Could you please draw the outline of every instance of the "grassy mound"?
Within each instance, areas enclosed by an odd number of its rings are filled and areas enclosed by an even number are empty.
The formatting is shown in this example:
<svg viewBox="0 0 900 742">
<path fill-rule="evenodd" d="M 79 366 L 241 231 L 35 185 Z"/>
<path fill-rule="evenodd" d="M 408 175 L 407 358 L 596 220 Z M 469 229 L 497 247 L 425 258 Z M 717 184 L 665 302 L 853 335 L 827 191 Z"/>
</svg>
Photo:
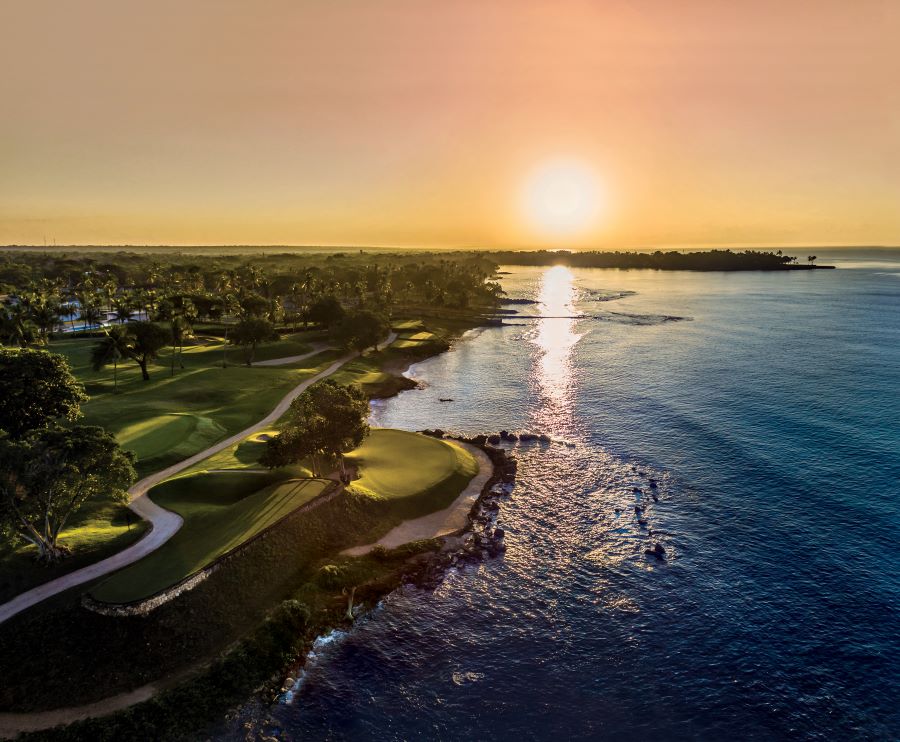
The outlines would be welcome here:
<svg viewBox="0 0 900 742">
<path fill-rule="evenodd" d="M 120 428 L 115 434 L 122 448 L 134 451 L 140 461 L 148 465 L 153 460 L 163 456 L 170 458 L 186 458 L 194 452 L 212 444 L 223 437 L 226 431 L 217 423 L 208 417 L 181 413 L 172 413 L 139 420 Z"/>
<path fill-rule="evenodd" d="M 179 476 L 166 481 L 151 490 L 150 495 L 158 504 L 181 515 L 184 520 L 183 526 L 169 542 L 140 561 L 121 570 L 102 582 L 92 590 L 92 595 L 99 600 L 114 603 L 132 602 L 151 596 L 196 573 L 219 557 L 244 543 L 323 491 L 329 482 L 322 480 L 289 478 L 285 472 L 245 471 L 203 472 Z"/>
<path fill-rule="evenodd" d="M 419 516 L 445 508 L 459 495 L 478 471 L 478 463 L 467 450 L 451 442 L 400 430 L 374 429 L 360 448 L 346 456 L 347 461 L 359 467 L 360 478 L 354 482 L 351 488 L 354 493 L 376 500 L 386 501 L 385 513 L 392 526 L 401 520 Z"/>
</svg>

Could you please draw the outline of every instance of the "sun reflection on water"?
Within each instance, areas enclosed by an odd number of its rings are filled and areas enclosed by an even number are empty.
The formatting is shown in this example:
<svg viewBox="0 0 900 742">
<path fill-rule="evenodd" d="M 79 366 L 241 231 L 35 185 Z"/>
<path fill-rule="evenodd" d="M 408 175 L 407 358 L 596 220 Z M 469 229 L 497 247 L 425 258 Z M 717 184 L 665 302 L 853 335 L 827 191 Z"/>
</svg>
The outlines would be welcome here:
<svg viewBox="0 0 900 742">
<path fill-rule="evenodd" d="M 537 351 L 534 377 L 542 402 L 535 415 L 535 422 L 548 431 L 560 434 L 571 432 L 572 424 L 572 405 L 574 397 L 574 375 L 573 350 L 583 335 L 576 333 L 575 304 L 577 293 L 573 274 L 566 266 L 556 266 L 544 272 L 537 300 L 541 319 L 536 321 L 537 326 L 530 338 Z"/>
</svg>

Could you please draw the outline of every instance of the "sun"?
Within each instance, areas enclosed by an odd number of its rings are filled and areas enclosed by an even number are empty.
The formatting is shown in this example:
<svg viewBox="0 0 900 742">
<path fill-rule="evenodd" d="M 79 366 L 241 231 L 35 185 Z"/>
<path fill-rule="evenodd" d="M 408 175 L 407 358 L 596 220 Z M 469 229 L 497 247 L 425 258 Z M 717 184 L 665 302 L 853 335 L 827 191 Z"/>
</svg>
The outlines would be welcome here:
<svg viewBox="0 0 900 742">
<path fill-rule="evenodd" d="M 551 237 L 573 236 L 583 232 L 596 222 L 601 208 L 602 195 L 599 181 L 593 170 L 581 161 L 564 157 L 544 162 L 534 168 L 526 179 L 522 193 L 522 209 L 527 220 L 540 232 Z"/>
</svg>

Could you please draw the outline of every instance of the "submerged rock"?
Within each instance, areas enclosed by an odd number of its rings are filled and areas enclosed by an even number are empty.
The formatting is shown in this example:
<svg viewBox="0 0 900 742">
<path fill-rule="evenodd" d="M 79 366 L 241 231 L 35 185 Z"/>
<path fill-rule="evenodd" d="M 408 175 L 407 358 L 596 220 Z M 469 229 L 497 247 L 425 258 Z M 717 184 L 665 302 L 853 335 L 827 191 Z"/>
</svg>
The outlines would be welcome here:
<svg viewBox="0 0 900 742">
<path fill-rule="evenodd" d="M 666 555 L 666 551 L 662 545 L 657 542 L 653 547 L 645 550 L 645 555 L 652 556 L 661 561 L 665 561 Z"/>
</svg>

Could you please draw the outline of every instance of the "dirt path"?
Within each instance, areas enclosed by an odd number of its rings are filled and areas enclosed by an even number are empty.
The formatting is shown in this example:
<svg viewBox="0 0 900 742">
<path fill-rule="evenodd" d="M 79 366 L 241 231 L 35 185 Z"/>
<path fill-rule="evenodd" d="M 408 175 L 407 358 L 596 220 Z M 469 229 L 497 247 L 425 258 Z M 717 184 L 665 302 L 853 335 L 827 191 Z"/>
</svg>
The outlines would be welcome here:
<svg viewBox="0 0 900 742">
<path fill-rule="evenodd" d="M 37 731 L 92 717 L 107 715 L 151 698 L 160 688 L 152 683 L 129 692 L 104 699 L 95 703 L 76 708 L 66 708 L 37 713 L 0 713 L 0 738 L 11 739 L 20 733 Z"/>
<path fill-rule="evenodd" d="M 469 512 L 493 473 L 493 465 L 486 453 L 479 448 L 465 443 L 456 443 L 472 453 L 479 465 L 479 470 L 462 493 L 457 497 L 451 505 L 443 510 L 414 519 L 405 521 L 390 531 L 375 543 L 351 548 L 341 552 L 346 555 L 357 556 L 364 555 L 379 545 L 387 549 L 392 549 L 413 541 L 445 536 L 460 530 L 467 525 Z"/>
<path fill-rule="evenodd" d="M 139 481 L 129 489 L 131 510 L 150 523 L 152 527 L 148 534 L 131 546 L 105 559 L 38 586 L 17 596 L 0 606 L 0 623 L 48 598 L 74 587 L 94 580 L 130 564 L 153 552 L 169 540 L 179 529 L 184 521 L 180 516 L 157 505 L 145 493 L 155 485 L 259 431 L 268 428 L 286 412 L 292 401 L 310 386 L 332 374 L 359 354 L 350 353 L 341 357 L 320 373 L 304 381 L 289 392 L 267 416 L 252 426 L 182 461 Z M 385 344 L 390 344 L 396 339 L 397 333 L 391 332 Z"/>
</svg>

